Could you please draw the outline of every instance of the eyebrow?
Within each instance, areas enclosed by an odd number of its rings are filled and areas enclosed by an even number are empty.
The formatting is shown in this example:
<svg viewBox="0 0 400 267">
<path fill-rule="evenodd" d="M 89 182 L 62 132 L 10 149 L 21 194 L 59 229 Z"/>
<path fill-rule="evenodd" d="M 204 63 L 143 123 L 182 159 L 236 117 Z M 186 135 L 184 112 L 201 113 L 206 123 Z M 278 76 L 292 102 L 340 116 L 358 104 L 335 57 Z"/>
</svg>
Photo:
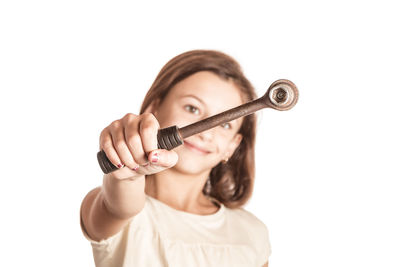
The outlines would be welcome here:
<svg viewBox="0 0 400 267">
<path fill-rule="evenodd" d="M 187 95 L 183 95 L 182 97 L 190 97 L 194 98 L 204 105 L 205 106 L 206 106 L 205 102 L 203 100 L 196 96 L 191 94 Z"/>
</svg>

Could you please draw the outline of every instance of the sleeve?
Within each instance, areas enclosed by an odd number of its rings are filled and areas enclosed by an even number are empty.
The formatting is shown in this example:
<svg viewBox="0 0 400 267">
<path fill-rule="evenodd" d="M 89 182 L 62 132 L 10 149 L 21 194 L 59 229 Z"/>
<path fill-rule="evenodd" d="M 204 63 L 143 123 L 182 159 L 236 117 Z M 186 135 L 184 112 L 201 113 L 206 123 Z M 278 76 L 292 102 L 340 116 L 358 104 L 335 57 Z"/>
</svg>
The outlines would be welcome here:
<svg viewBox="0 0 400 267">
<path fill-rule="evenodd" d="M 271 247 L 268 227 L 267 227 L 265 223 L 258 218 L 252 213 L 244 209 L 242 209 L 247 215 L 248 220 L 250 225 L 248 226 L 252 229 L 254 229 L 253 235 L 253 240 L 257 256 L 256 263 L 257 261 L 257 266 L 262 266 L 268 261 L 271 254 Z"/>
<path fill-rule="evenodd" d="M 242 218 L 246 221 L 246 229 L 252 229 L 251 234 L 251 241 L 254 247 L 256 254 L 256 258 L 255 260 L 256 266 L 262 266 L 268 261 L 271 254 L 271 247 L 269 235 L 269 231 L 265 223 L 258 218 L 252 213 L 248 211 L 241 207 L 241 214 Z"/>
<path fill-rule="evenodd" d="M 90 243 L 92 247 L 94 259 L 96 266 L 114 266 L 109 264 L 117 262 L 123 256 L 119 254 L 124 253 L 118 248 L 125 235 L 127 235 L 127 233 L 130 223 L 123 229 L 114 235 L 102 240 L 98 241 L 93 240 L 88 234 L 82 220 L 82 216 L 80 214 L 80 225 L 82 232 L 84 236 Z"/>
<path fill-rule="evenodd" d="M 260 255 L 259 259 L 259 263 L 258 266 L 262 266 L 268 261 L 272 251 L 270 242 L 269 233 L 267 226 L 263 223 L 262 224 L 260 228 L 260 245 L 259 249 L 260 249 L 259 255 Z"/>
</svg>

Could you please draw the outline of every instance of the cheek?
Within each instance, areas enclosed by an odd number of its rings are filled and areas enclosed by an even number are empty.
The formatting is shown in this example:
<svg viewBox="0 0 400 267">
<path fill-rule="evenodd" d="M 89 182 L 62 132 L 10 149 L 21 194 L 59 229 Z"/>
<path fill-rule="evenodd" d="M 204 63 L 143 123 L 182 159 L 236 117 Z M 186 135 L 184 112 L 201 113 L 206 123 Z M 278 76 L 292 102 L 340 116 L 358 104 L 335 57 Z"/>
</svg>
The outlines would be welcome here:
<svg viewBox="0 0 400 267">
<path fill-rule="evenodd" d="M 242 139 L 241 135 L 233 134 L 235 135 L 230 134 L 229 136 L 226 136 L 221 139 L 218 145 L 219 156 L 223 159 L 226 159 L 227 155 L 229 157 L 231 157 L 240 144 Z"/>
<path fill-rule="evenodd" d="M 170 108 L 160 108 L 157 112 L 157 113 L 156 117 L 160 125 L 160 128 L 165 128 L 167 127 L 176 125 L 180 128 L 188 125 L 194 122 L 194 121 L 189 120 L 184 116 L 183 111 L 179 110 L 177 106 L 172 104 Z"/>
<path fill-rule="evenodd" d="M 174 111 L 169 109 L 167 110 L 163 109 L 159 109 L 157 112 L 157 113 L 156 117 L 160 125 L 160 128 L 165 128 L 170 126 L 177 125 L 177 123 L 179 116 L 176 115 Z"/>
<path fill-rule="evenodd" d="M 227 144 L 223 144 L 218 148 L 219 154 L 220 157 L 224 157 L 226 153 L 228 150 L 228 146 Z"/>
<path fill-rule="evenodd" d="M 217 151 L 206 156 L 199 155 L 188 150 L 183 146 L 178 147 L 173 150 L 178 154 L 179 159 L 177 164 L 173 167 L 176 169 L 184 173 L 190 173 L 192 174 L 197 173 L 201 173 L 209 171 L 214 167 L 220 163 L 224 154 L 221 153 L 220 147 L 217 148 Z"/>
<path fill-rule="evenodd" d="M 230 137 L 224 136 L 218 136 L 214 137 L 215 145 L 215 153 L 213 153 L 213 157 L 217 162 L 224 158 L 225 158 L 226 152 L 227 152 L 229 147 L 229 143 Z"/>
</svg>

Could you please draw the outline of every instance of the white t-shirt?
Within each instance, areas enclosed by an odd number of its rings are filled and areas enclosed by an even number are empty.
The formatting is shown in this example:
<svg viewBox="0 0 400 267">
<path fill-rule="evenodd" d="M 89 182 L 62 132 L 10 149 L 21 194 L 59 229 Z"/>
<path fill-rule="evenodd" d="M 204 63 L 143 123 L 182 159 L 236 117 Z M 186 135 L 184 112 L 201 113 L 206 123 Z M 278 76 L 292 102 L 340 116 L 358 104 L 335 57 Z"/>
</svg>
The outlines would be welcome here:
<svg viewBox="0 0 400 267">
<path fill-rule="evenodd" d="M 220 208 L 216 213 L 209 215 L 197 215 L 177 210 L 154 198 L 146 195 L 146 202 L 142 211 L 134 217 L 128 225 L 118 233 L 100 242 L 92 241 L 84 231 L 85 237 L 91 242 L 95 262 L 97 267 L 170 266 L 175 267 L 210 266 L 244 266 L 248 267 L 252 266 L 259 267 L 266 263 L 271 252 L 268 231 L 267 227 L 251 213 L 242 208 L 236 209 L 230 209 L 221 204 Z"/>
</svg>

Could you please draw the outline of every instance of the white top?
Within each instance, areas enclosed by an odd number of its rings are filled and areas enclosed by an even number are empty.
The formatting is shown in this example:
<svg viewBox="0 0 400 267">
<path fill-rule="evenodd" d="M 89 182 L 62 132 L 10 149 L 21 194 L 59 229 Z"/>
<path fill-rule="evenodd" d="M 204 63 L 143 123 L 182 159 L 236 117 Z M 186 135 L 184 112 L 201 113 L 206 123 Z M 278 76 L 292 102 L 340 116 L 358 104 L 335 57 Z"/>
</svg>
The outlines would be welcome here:
<svg viewBox="0 0 400 267">
<path fill-rule="evenodd" d="M 271 252 L 268 231 L 267 227 L 251 213 L 242 208 L 230 209 L 221 204 L 220 208 L 216 213 L 209 215 L 197 215 L 177 210 L 154 198 L 146 195 L 146 202 L 142 211 L 134 217 L 128 225 L 117 234 L 99 242 L 91 240 L 83 230 L 84 235 L 91 242 L 95 262 L 97 267 L 160 266 L 170 266 L 174 267 L 187 266 L 216 266 L 220 267 L 227 266 L 261 266 L 266 263 Z"/>
</svg>

